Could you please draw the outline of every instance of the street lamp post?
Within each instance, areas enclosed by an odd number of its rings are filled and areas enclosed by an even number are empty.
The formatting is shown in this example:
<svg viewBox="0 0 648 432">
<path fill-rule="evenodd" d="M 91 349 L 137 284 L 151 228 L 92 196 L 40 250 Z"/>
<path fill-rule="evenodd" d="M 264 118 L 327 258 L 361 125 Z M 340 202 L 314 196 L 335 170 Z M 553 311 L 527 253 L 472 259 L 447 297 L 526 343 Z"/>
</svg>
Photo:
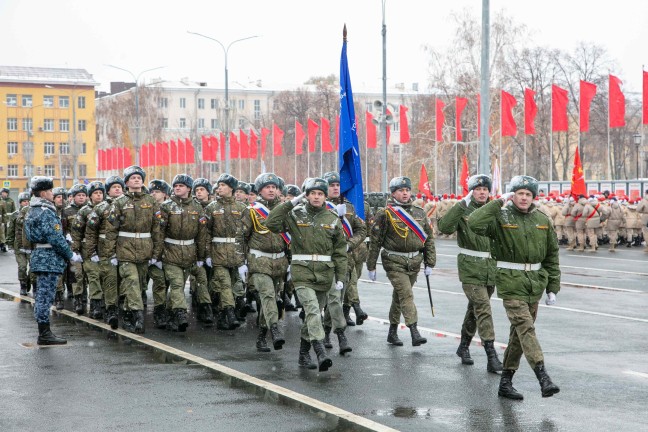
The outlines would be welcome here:
<svg viewBox="0 0 648 432">
<path fill-rule="evenodd" d="M 232 41 L 226 46 L 218 40 L 216 39 L 199 33 L 188 31 L 189 34 L 197 35 L 215 42 L 219 44 L 223 51 L 224 57 L 225 90 L 225 143 L 225 172 L 230 173 L 230 155 L 229 149 L 230 145 L 229 130 L 229 101 L 228 78 L 228 53 L 231 46 L 235 43 L 254 38 L 259 37 L 258 35 L 250 36 Z"/>
<path fill-rule="evenodd" d="M 387 113 L 386 114 L 387 104 L 387 86 L 386 63 L 386 34 L 387 32 L 385 20 L 385 14 L 386 0 L 382 0 L 382 27 L 381 31 L 382 39 L 382 97 L 383 95 L 382 106 L 381 119 L 386 119 Z M 388 179 L 387 162 L 387 129 L 388 125 L 386 121 L 381 121 L 382 137 L 382 159 L 383 159 L 381 188 L 382 192 L 387 192 Z"/>
<path fill-rule="evenodd" d="M 641 146 L 642 140 L 642 135 L 636 132 L 633 136 L 635 147 L 636 145 L 636 173 L 637 179 L 641 178 L 642 177 L 640 171 L 640 153 L 639 151 Z"/>
</svg>

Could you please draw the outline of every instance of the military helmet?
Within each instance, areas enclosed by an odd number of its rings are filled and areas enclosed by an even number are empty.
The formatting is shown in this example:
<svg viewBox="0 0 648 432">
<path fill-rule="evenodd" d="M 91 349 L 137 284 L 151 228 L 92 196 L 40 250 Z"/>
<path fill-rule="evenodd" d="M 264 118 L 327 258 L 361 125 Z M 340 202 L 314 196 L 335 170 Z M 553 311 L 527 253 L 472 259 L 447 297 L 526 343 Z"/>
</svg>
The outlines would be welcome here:
<svg viewBox="0 0 648 432">
<path fill-rule="evenodd" d="M 471 191 L 478 187 L 483 186 L 487 188 L 490 191 L 492 187 L 492 181 L 489 175 L 482 174 L 472 175 L 468 180 L 468 189 Z"/>
<path fill-rule="evenodd" d="M 396 177 L 391 180 L 389 186 L 391 194 L 392 193 L 393 193 L 399 189 L 404 188 L 409 188 L 411 191 L 412 185 L 412 183 L 410 178 L 403 176 L 399 176 L 401 177 Z"/>
<path fill-rule="evenodd" d="M 37 192 L 53 189 L 53 179 L 50 177 L 36 176 L 31 178 L 30 184 L 30 188 L 33 195 Z"/>
<path fill-rule="evenodd" d="M 304 192 L 308 195 L 311 191 L 315 190 L 319 190 L 323 192 L 325 196 L 328 196 L 328 182 L 322 178 L 310 178 L 305 182 L 304 187 Z"/>
<path fill-rule="evenodd" d="M 190 189 L 194 188 L 193 187 L 193 178 L 186 174 L 177 174 L 174 178 L 172 182 L 172 187 L 174 187 L 178 184 L 182 184 L 186 186 Z"/>
<path fill-rule="evenodd" d="M 166 181 L 158 179 L 155 179 L 150 182 L 148 187 L 149 191 L 156 191 L 154 190 L 160 191 L 166 194 L 167 195 L 171 195 L 171 187 Z"/>
<path fill-rule="evenodd" d="M 333 183 L 340 183 L 340 177 L 338 173 L 333 171 L 324 174 L 323 178 L 327 181 L 330 186 Z"/>
<path fill-rule="evenodd" d="M 535 178 L 528 176 L 520 175 L 522 176 L 516 176 L 511 179 L 510 186 L 510 191 L 515 192 L 521 189 L 525 189 L 530 191 L 535 199 L 538 194 L 538 182 Z"/>
<path fill-rule="evenodd" d="M 122 190 L 125 189 L 125 184 L 122 178 L 118 176 L 109 176 L 108 178 L 107 176 L 105 183 L 104 182 L 106 191 L 109 191 L 114 184 L 118 184 L 122 186 Z"/>
<path fill-rule="evenodd" d="M 298 186 L 297 185 L 289 184 L 290 185 L 286 185 L 284 195 L 290 195 L 296 197 L 300 195 L 300 190 Z"/>
<path fill-rule="evenodd" d="M 0 193 L 3 192 L 7 192 L 5 193 L 10 194 L 10 190 L 9 188 L 3 187 L 4 188 L 0 189 Z"/>
<path fill-rule="evenodd" d="M 142 179 L 142 181 L 144 181 L 146 177 L 146 173 L 145 172 L 141 167 L 135 165 L 127 167 L 124 171 L 124 182 L 128 182 L 131 175 L 138 174 Z"/>
<path fill-rule="evenodd" d="M 68 192 L 68 196 L 72 196 L 73 197 L 80 193 L 84 193 L 84 194 L 88 195 L 88 190 L 85 184 L 76 184 L 72 186 Z"/>
<path fill-rule="evenodd" d="M 18 201 L 19 203 L 26 200 L 29 201 L 30 199 L 30 194 L 27 192 L 23 192 L 18 195 Z"/>
<path fill-rule="evenodd" d="M 106 191 L 105 187 L 103 183 L 99 181 L 94 181 L 89 184 L 87 191 L 89 191 L 87 193 L 88 195 L 92 195 L 95 191 L 100 190 L 104 195 L 105 196 Z"/>
<path fill-rule="evenodd" d="M 65 188 L 61 187 L 56 187 L 54 188 L 53 189 L 53 193 L 54 197 L 62 195 L 62 196 L 66 196 L 67 194 L 67 192 Z M 33 192 L 33 189 L 32 190 Z"/>
<path fill-rule="evenodd" d="M 197 187 L 202 187 L 206 189 L 209 194 L 212 194 L 212 186 L 210 182 L 205 178 L 196 178 L 193 183 L 192 191 L 195 195 L 195 191 Z"/>
<path fill-rule="evenodd" d="M 258 193 L 265 187 L 269 185 L 275 185 L 278 189 L 282 189 L 280 179 L 275 174 L 271 173 L 265 173 L 258 176 L 255 180 L 254 184 Z"/>
<path fill-rule="evenodd" d="M 238 180 L 233 176 L 229 174 L 225 173 L 222 173 L 217 180 L 217 184 L 219 183 L 223 183 L 230 187 L 232 190 L 236 190 L 236 189 L 238 185 Z"/>
</svg>

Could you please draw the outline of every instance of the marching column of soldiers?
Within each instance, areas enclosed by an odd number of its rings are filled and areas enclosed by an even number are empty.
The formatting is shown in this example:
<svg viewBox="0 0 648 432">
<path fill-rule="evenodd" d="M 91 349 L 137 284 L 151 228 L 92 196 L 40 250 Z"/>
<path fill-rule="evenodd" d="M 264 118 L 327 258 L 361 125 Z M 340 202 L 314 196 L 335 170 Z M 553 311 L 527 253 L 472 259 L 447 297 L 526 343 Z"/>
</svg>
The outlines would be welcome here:
<svg viewBox="0 0 648 432">
<path fill-rule="evenodd" d="M 66 340 L 53 334 L 49 325 L 49 307 L 65 308 L 65 289 L 75 312 L 135 333 L 144 333 L 148 285 L 152 286 L 154 327 L 180 333 L 187 331 L 193 313 L 199 326 L 231 331 L 247 322 L 247 314 L 256 312 L 257 337 L 254 349 L 261 353 L 279 350 L 287 343 L 281 321 L 286 312 L 302 310 L 298 366 L 326 372 L 333 362 L 327 350 L 333 348 L 331 333 L 336 335 L 341 357 L 354 349 L 345 332 L 349 326 L 360 326 L 370 317 L 361 307 L 357 284 L 365 262 L 370 280 L 376 281 L 378 257 L 393 289 L 386 342 L 394 346 L 404 346 L 397 333 L 402 318 L 410 332 L 412 346 L 419 347 L 428 341 L 419 331 L 413 288 L 421 272 L 429 284 L 436 263 L 435 236 L 458 239 L 458 270 L 467 303 L 457 355 L 465 366 L 475 364 L 469 349 L 477 333 L 485 350 L 487 372 L 501 374 L 498 396 L 514 399 L 524 398 L 511 384 L 523 354 L 538 378 L 543 398 L 560 392 L 548 376 L 534 326 L 540 298 L 546 293 L 546 304 L 553 305 L 561 283 L 557 248 L 594 252 L 605 243 L 613 253 L 619 245 L 640 246 L 648 231 L 648 191 L 640 201 L 608 193 L 575 199 L 538 191 L 538 181 L 528 176 L 513 177 L 509 193 L 492 197 L 490 176 L 478 175 L 469 178 L 467 196 L 412 196 L 412 180 L 396 176 L 389 184 L 390 193 L 365 193 L 364 220 L 359 217 L 353 204 L 340 194 L 340 174 L 333 172 L 305 180 L 302 186 L 288 185 L 272 172 L 259 175 L 250 185 L 224 173 L 212 184 L 209 180 L 178 173 L 170 184 L 158 178 L 146 183 L 146 172 L 136 165 L 126 168 L 122 177 L 110 176 L 105 181 L 73 186 L 69 191 L 54 187 L 52 178 L 33 177 L 30 193 L 20 193 L 18 210 L 3 189 L 0 214 L 8 229 L 0 229 L 0 249 L 7 245 L 15 252 L 21 296 L 32 292 L 36 299 L 35 316 L 39 329 L 39 345 L 64 344 Z M 497 354 L 490 299 L 495 292 L 502 299 L 510 325 L 509 342 L 501 362 Z M 190 286 L 190 308 L 184 292 L 188 281 Z"/>
</svg>

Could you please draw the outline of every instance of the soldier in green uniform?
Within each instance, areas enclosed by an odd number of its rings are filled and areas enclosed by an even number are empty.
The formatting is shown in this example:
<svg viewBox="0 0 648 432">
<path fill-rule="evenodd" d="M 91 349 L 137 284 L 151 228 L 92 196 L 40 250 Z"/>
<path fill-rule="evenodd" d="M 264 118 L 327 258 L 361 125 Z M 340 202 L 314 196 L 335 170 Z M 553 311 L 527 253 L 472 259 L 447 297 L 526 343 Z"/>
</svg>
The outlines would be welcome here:
<svg viewBox="0 0 648 432">
<path fill-rule="evenodd" d="M 60 275 L 57 283 L 57 287 L 54 304 L 57 310 L 64 310 L 65 305 L 64 304 L 66 281 L 68 274 L 66 270 L 62 275 Z M 54 205 L 58 216 L 62 220 L 62 212 L 66 204 L 65 200 L 67 196 L 67 190 L 62 187 L 55 187 L 53 190 Z M 25 236 L 23 236 L 23 243 L 25 248 L 31 249 Z M 72 295 L 70 290 L 69 295 L 70 297 Z"/>
<path fill-rule="evenodd" d="M 154 310 L 153 314 L 154 326 L 160 329 L 166 329 L 169 317 L 171 313 L 167 306 L 167 297 L 168 283 L 165 277 L 164 270 L 156 265 L 148 265 L 147 277 L 152 281 L 152 288 L 154 303 Z M 148 189 L 150 194 L 155 200 L 159 206 L 168 199 L 172 193 L 171 187 L 165 180 L 155 179 L 149 182 Z"/>
<path fill-rule="evenodd" d="M 291 259 L 290 254 L 290 249 L 288 249 L 287 254 L 289 265 L 289 269 L 284 278 L 284 311 L 296 311 L 302 307 L 301 303 L 300 303 L 294 288 L 294 284 L 290 272 L 290 263 Z M 284 186 L 282 195 L 280 198 L 280 202 L 288 201 L 300 195 L 301 191 L 297 185 L 290 184 Z M 291 301 L 291 299 L 294 295 L 295 301 L 294 305 Z"/>
<path fill-rule="evenodd" d="M 6 241 L 6 237 L 7 227 L 9 220 L 9 215 L 14 213 L 16 210 L 16 206 L 14 201 L 10 196 L 10 190 L 7 188 L 2 188 L 0 191 L 0 199 L 2 202 L 4 209 L 4 213 L 1 220 L 2 228 L 1 226 L 2 233 L 2 237 L 4 239 L 0 245 L 0 250 L 3 252 L 7 252 Z"/>
<path fill-rule="evenodd" d="M 83 268 L 83 258 L 77 253 L 73 253 L 68 269 L 67 275 L 71 279 L 66 282 L 71 285 L 74 298 L 73 304 L 75 312 L 80 315 L 85 314 L 85 306 L 87 299 L 87 287 L 85 281 L 85 274 Z M 68 195 L 72 197 L 72 202 L 63 209 L 61 218 L 65 237 L 70 245 L 73 244 L 72 231 L 78 211 L 87 203 L 87 187 L 82 184 L 76 184 L 68 191 Z"/>
<path fill-rule="evenodd" d="M 351 251 L 351 257 L 348 265 L 353 264 L 356 277 L 352 280 L 350 280 L 345 292 L 343 307 L 343 311 L 350 311 L 350 308 L 353 308 L 356 315 L 355 324 L 348 314 L 344 315 L 347 319 L 347 325 L 362 325 L 364 321 L 368 318 L 368 314 L 360 307 L 359 293 L 357 287 L 357 281 L 362 273 L 362 268 L 368 257 L 368 246 L 370 239 L 370 227 L 373 226 L 373 212 L 367 202 L 364 202 L 365 220 L 365 230 L 366 236 L 364 241 L 357 247 Z"/>
<path fill-rule="evenodd" d="M 502 370 L 502 365 L 498 358 L 494 343 L 495 337 L 490 300 L 495 288 L 496 265 L 490 254 L 490 246 L 488 238 L 474 233 L 468 226 L 466 221 L 471 213 L 488 202 L 492 181 L 490 177 L 484 174 L 472 176 L 468 181 L 469 193 L 449 210 L 443 218 L 438 221 L 438 229 L 442 234 L 450 235 L 457 232 L 457 242 L 460 249 L 457 258 L 459 276 L 465 294 L 468 299 L 468 305 L 461 329 L 461 340 L 457 353 L 463 364 L 472 365 L 474 362 L 470 355 L 469 347 L 477 330 L 487 355 L 487 370 L 494 373 Z"/>
<path fill-rule="evenodd" d="M 560 288 L 559 249 L 556 236 L 548 217 L 537 209 L 532 202 L 538 192 L 538 180 L 528 176 L 515 176 L 510 183 L 510 192 L 472 212 L 468 220 L 468 227 L 477 234 L 486 236 L 490 239 L 491 255 L 497 262 L 496 288 L 511 324 L 509 342 L 504 354 L 502 375 L 498 392 L 499 396 L 514 399 L 524 398 L 512 385 L 512 379 L 523 353 L 534 372 L 540 384 L 543 398 L 559 392 L 559 387 L 553 384 L 545 369 L 543 353 L 536 336 L 534 324 L 537 314 L 539 301 L 543 293 L 547 291 L 547 304 L 554 304 L 556 294 Z M 510 198 L 511 204 L 505 205 Z"/>
<path fill-rule="evenodd" d="M 390 182 L 391 197 L 385 202 L 385 207 L 378 210 L 371 232 L 371 239 L 367 264 L 370 279 L 376 281 L 376 265 L 379 252 L 383 249 L 381 255 L 382 264 L 393 287 L 392 301 L 389 316 L 390 325 L 387 341 L 395 346 L 402 346 L 403 342 L 398 338 L 397 329 L 402 314 L 410 330 L 413 346 L 418 346 L 427 342 L 420 334 L 417 328 L 418 314 L 413 298 L 413 288 L 422 264 L 424 264 L 424 273 L 426 277 L 432 274 L 432 270 L 436 263 L 436 255 L 433 237 L 429 222 L 423 209 L 411 203 L 411 180 L 407 177 L 395 177 Z"/>
<path fill-rule="evenodd" d="M 118 326 L 118 263 L 115 253 L 115 245 L 118 233 L 112 229 L 112 225 L 109 221 L 110 212 L 113 201 L 123 195 L 125 184 L 119 176 L 109 176 L 104 183 L 107 197 L 104 201 L 94 206 L 92 212 L 88 215 L 85 227 L 85 236 L 87 253 L 90 257 L 90 261 L 98 264 L 99 278 L 99 283 L 103 296 L 103 301 L 106 312 L 104 319 L 115 330 Z"/>
<path fill-rule="evenodd" d="M 327 210 L 325 201 L 328 190 L 328 182 L 321 178 L 313 178 L 306 181 L 301 195 L 279 205 L 271 211 L 265 226 L 274 233 L 288 232 L 291 236 L 291 248 L 292 254 L 291 273 L 297 292 L 305 313 L 305 319 L 301 329 L 301 339 L 298 362 L 300 366 L 314 369 L 309 352 L 312 345 L 317 356 L 319 371 L 325 371 L 332 366 L 332 361 L 327 355 L 323 344 L 324 334 L 321 318 L 321 312 L 326 303 L 327 295 L 334 281 L 336 290 L 341 291 L 344 287 L 345 279 L 347 275 L 347 245 L 342 226 L 337 216 Z M 305 196 L 307 203 L 300 203 Z"/>
<path fill-rule="evenodd" d="M 28 295 L 30 288 L 30 284 L 34 288 L 33 293 L 35 298 L 36 290 L 35 277 L 31 280 L 29 272 L 29 261 L 31 250 L 23 247 L 22 242 L 24 223 L 26 212 L 21 212 L 21 209 L 29 208 L 30 195 L 23 191 L 18 197 L 20 209 L 13 212 L 8 216 L 7 232 L 6 239 L 7 244 L 14 252 L 18 268 L 18 278 L 20 285 L 20 294 L 24 296 Z"/>
</svg>

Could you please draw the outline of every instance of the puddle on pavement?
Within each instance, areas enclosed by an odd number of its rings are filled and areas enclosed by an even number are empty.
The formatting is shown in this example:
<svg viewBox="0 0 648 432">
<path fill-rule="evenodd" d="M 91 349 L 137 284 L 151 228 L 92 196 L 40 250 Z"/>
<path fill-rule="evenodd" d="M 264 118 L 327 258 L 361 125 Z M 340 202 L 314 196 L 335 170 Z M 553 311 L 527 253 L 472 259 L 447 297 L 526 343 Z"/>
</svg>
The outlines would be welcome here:
<svg viewBox="0 0 648 432">
<path fill-rule="evenodd" d="M 401 407 L 396 407 L 392 409 L 376 410 L 372 410 L 372 414 L 379 416 L 385 416 L 403 418 L 421 418 L 430 417 L 432 414 L 431 409 L 427 408 Z"/>
</svg>

